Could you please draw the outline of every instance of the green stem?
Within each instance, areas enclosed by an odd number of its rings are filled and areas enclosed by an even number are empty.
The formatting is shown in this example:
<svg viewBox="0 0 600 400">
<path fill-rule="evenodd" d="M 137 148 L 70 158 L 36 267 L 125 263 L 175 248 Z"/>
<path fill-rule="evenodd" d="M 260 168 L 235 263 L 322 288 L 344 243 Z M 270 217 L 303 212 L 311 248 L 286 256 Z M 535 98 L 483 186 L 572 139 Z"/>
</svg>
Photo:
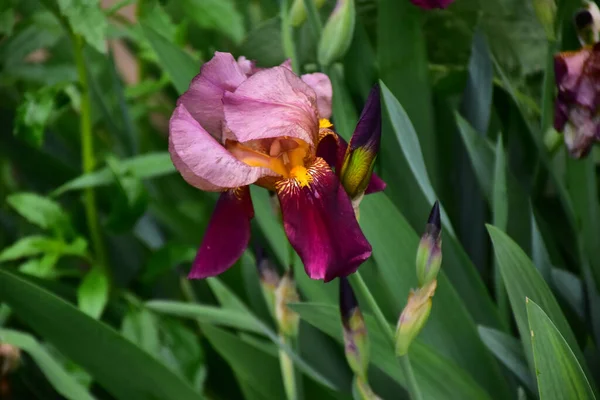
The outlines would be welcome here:
<svg viewBox="0 0 600 400">
<path fill-rule="evenodd" d="M 284 350 L 280 348 L 279 353 L 280 364 L 283 381 L 284 386 L 286 394 L 286 398 L 289 400 L 299 400 L 298 391 L 298 387 L 296 383 L 296 374 L 292 360 L 288 354 Z M 292 339 L 283 334 L 280 334 L 280 338 L 281 342 L 290 345 L 292 348 Z"/>
<path fill-rule="evenodd" d="M 282 0 L 281 3 L 280 13 L 281 23 L 281 28 L 283 45 L 283 49 L 286 57 L 290 59 L 292 64 L 292 68 L 295 73 L 300 73 L 300 69 L 296 55 L 295 46 L 293 36 L 293 28 L 290 21 L 289 4 L 289 0 Z"/>
<path fill-rule="evenodd" d="M 91 105 L 89 89 L 88 76 L 83 53 L 84 41 L 78 34 L 71 34 L 74 45 L 74 52 L 81 94 L 81 116 L 80 121 L 82 168 L 84 174 L 93 172 L 96 164 L 94 153 L 94 149 L 91 116 Z M 93 251 L 96 261 L 98 265 L 106 275 L 110 278 L 103 239 L 100 228 L 95 196 L 94 188 L 87 188 L 84 192 L 84 204 L 86 217 L 92 243 Z"/>
<path fill-rule="evenodd" d="M 380 328 L 393 349 L 395 348 L 395 336 L 391 327 L 363 279 L 358 271 L 351 275 L 350 279 L 356 291 L 359 292 L 366 301 L 371 311 L 374 315 Z M 408 354 L 399 357 L 400 365 L 402 367 L 404 375 L 406 379 L 406 384 L 412 400 L 423 400 L 408 356 Z"/>
<path fill-rule="evenodd" d="M 405 376 L 408 389 L 412 400 L 421 400 L 423 399 L 417 382 L 414 373 L 408 354 L 398 357 Z"/>
</svg>

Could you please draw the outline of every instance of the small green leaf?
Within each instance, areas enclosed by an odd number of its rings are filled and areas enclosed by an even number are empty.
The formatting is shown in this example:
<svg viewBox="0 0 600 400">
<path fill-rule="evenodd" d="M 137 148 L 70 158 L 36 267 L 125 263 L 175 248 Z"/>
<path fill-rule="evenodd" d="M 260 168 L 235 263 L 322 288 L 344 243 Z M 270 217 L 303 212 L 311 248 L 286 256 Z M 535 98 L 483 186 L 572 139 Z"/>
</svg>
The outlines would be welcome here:
<svg viewBox="0 0 600 400">
<path fill-rule="evenodd" d="M 0 262 L 16 260 L 17 259 L 47 253 L 62 255 L 70 255 L 83 257 L 87 257 L 86 248 L 87 250 L 87 244 L 85 240 L 81 238 L 75 239 L 72 243 L 68 244 L 56 239 L 43 236 L 29 236 L 19 240 L 3 250 L 0 254 Z"/>
<path fill-rule="evenodd" d="M 70 400 L 92 400 L 94 399 L 87 390 L 70 375 L 46 350 L 34 337 L 28 334 L 14 330 L 0 328 L 0 343 L 6 343 L 21 349 L 29 354 L 58 393 Z"/>
<path fill-rule="evenodd" d="M 116 398 L 132 400 L 147 400 L 151 398 L 158 398 L 168 400 L 196 400 L 202 397 L 183 380 L 138 347 L 134 345 L 109 326 L 88 316 L 70 304 L 41 288 L 0 269 L 0 301 L 7 303 L 16 315 L 36 332 L 50 342 L 66 356 L 82 367 L 94 377 L 95 381 Z"/>
<path fill-rule="evenodd" d="M 564 399 L 583 400 L 590 400 L 596 398 L 588 380 L 574 353 L 556 326 L 549 317 L 538 305 L 528 298 L 526 302 L 526 307 L 531 340 L 540 397 L 544 400 L 560 400 Z"/>
<path fill-rule="evenodd" d="M 478 329 L 480 337 L 488 349 L 503 363 L 505 367 L 513 373 L 531 392 L 535 392 L 536 388 L 533 380 L 528 368 L 521 344 L 518 340 L 501 331 L 479 325 Z"/>
<path fill-rule="evenodd" d="M 69 217 L 64 211 L 59 204 L 52 200 L 34 193 L 16 193 L 7 197 L 7 203 L 26 219 L 30 222 L 46 230 L 51 229 L 59 233 L 64 233 L 70 229 L 70 224 Z"/>
<path fill-rule="evenodd" d="M 41 147 L 43 143 L 45 130 L 54 109 L 55 102 L 56 90 L 51 87 L 46 87 L 35 92 L 26 92 L 23 99 L 16 112 L 16 119 L 14 127 L 14 134 L 18 137 L 37 148 Z"/>
<path fill-rule="evenodd" d="M 100 8 L 100 4 L 99 0 L 56 0 L 61 14 L 66 17 L 70 27 L 74 33 L 82 36 L 87 43 L 101 53 L 106 53 L 106 45 L 105 40 L 108 24 L 103 12 Z"/>
<path fill-rule="evenodd" d="M 102 269 L 98 267 L 93 267 L 87 274 L 80 285 L 77 292 L 77 296 L 79 308 L 94 319 L 99 319 L 108 301 L 109 289 L 109 283 L 106 275 Z"/>
</svg>

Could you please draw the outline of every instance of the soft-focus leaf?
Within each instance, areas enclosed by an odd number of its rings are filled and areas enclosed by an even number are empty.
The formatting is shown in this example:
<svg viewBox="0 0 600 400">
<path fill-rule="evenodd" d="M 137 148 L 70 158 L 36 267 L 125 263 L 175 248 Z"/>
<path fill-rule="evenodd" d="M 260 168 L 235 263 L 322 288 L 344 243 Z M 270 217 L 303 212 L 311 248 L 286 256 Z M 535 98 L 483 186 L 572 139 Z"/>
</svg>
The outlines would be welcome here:
<svg viewBox="0 0 600 400">
<path fill-rule="evenodd" d="M 160 348 L 160 342 L 158 328 L 158 322 L 156 316 L 152 314 L 149 310 L 142 308 L 142 309 L 129 311 L 124 317 L 122 321 L 121 331 L 124 337 L 128 339 L 149 354 L 156 358 L 159 354 Z"/>
<path fill-rule="evenodd" d="M 534 302 L 528 298 L 526 307 L 529 325 L 539 391 L 541 399 L 555 400 L 566 399 L 596 399 L 589 382 L 574 353 L 556 326 L 545 312 Z"/>
<path fill-rule="evenodd" d="M 106 325 L 91 318 L 63 300 L 42 289 L 0 269 L 0 301 L 6 302 L 16 314 L 39 334 L 55 345 L 60 351 L 91 373 L 98 383 L 117 398 L 138 399 L 147 400 L 153 398 L 180 400 L 201 398 L 199 394 L 165 367 Z"/>
<path fill-rule="evenodd" d="M 86 275 L 79 287 L 77 292 L 78 304 L 79 308 L 94 319 L 99 319 L 108 301 L 109 289 L 109 283 L 105 272 L 100 267 L 93 267 Z"/>
<path fill-rule="evenodd" d="M 44 132 L 54 109 L 55 103 L 56 90 L 51 87 L 47 87 L 35 92 L 26 92 L 22 102 L 17 110 L 16 121 L 14 129 L 14 134 L 26 142 L 38 148 L 42 146 L 44 139 Z"/>
<path fill-rule="evenodd" d="M 161 153 L 153 153 L 140 155 L 129 159 L 123 160 L 121 163 L 124 169 L 140 179 L 146 179 L 158 177 L 176 172 L 176 170 L 171 161 L 170 156 L 166 151 Z M 58 196 L 68 191 L 108 185 L 115 182 L 115 177 L 107 167 L 98 171 L 82 175 L 60 186 L 53 192 L 53 196 Z"/>
<path fill-rule="evenodd" d="M 61 13 L 67 20 L 74 33 L 82 36 L 88 44 L 101 53 L 106 53 L 106 48 L 105 39 L 107 28 L 107 22 L 103 12 L 100 10 L 100 2 L 97 0 L 56 0 Z"/>
<path fill-rule="evenodd" d="M 244 330 L 257 333 L 263 333 L 263 328 L 253 316 L 241 311 L 204 305 L 182 303 L 173 301 L 162 301 L 156 300 L 145 303 L 149 309 L 160 313 L 187 318 L 197 319 L 200 323 L 220 325 Z"/>
<path fill-rule="evenodd" d="M 181 94 L 187 90 L 190 82 L 195 75 L 199 72 L 199 64 L 188 54 L 159 33 L 155 31 L 152 27 L 142 22 L 141 24 L 144 35 L 159 58 L 161 66 L 169 76 L 176 90 Z"/>
<path fill-rule="evenodd" d="M 167 272 L 171 270 L 176 266 L 182 263 L 191 263 L 196 255 L 197 249 L 191 246 L 173 242 L 165 244 L 162 248 L 152 253 L 142 273 L 141 280 L 148 283 L 154 281 Z"/>
<path fill-rule="evenodd" d="M 531 339 L 524 299 L 527 297 L 543 306 L 573 351 L 578 360 L 585 362 L 574 335 L 563 314 L 558 303 L 546 283 L 525 253 L 504 233 L 492 226 L 488 225 L 488 231 L 492 240 L 497 261 L 504 280 L 517 324 L 525 349 L 527 357 L 531 367 L 533 362 L 530 345 Z"/>
<path fill-rule="evenodd" d="M 12 207 L 20 214 L 30 222 L 44 229 L 51 229 L 60 233 L 65 233 L 70 227 L 69 217 L 64 211 L 59 204 L 52 200 L 34 193 L 16 193 L 7 197 L 7 203 Z"/>
<path fill-rule="evenodd" d="M 527 365 L 522 346 L 518 340 L 507 334 L 495 329 L 482 326 L 479 326 L 478 329 L 480 337 L 486 346 L 504 365 L 511 372 L 532 392 L 536 393 L 536 386 Z"/>
<path fill-rule="evenodd" d="M 410 354 L 415 374 L 423 394 L 424 398 L 463 399 L 486 399 L 490 397 L 472 378 L 456 365 L 451 363 L 421 343 L 418 340 L 411 345 Z M 405 384 L 405 380 L 402 370 L 386 337 L 380 330 L 376 321 L 369 315 L 364 315 L 371 346 L 371 362 L 399 383 Z M 290 306 L 307 322 L 334 338 L 338 343 L 343 343 L 341 321 L 338 308 L 334 306 L 315 303 L 297 303 Z"/>
<path fill-rule="evenodd" d="M 182 0 L 183 5 L 190 14 L 190 18 L 198 24 L 201 28 L 218 31 L 232 40 L 237 44 L 241 43 L 245 35 L 244 22 L 242 17 L 236 8 L 233 0 Z"/>
<path fill-rule="evenodd" d="M 552 284 L 559 296 L 563 298 L 576 313 L 580 318 L 584 318 L 585 310 L 584 288 L 580 279 L 575 275 L 568 271 L 556 268 L 551 269 Z"/>
<path fill-rule="evenodd" d="M 63 241 L 43 236 L 28 236 L 19 240 L 8 247 L 4 248 L 0 254 L 0 262 L 15 260 L 21 258 L 28 257 L 44 253 L 50 253 L 60 255 L 70 255 L 83 257 L 87 257 L 87 243 L 82 238 L 78 238 L 71 243 L 64 243 Z"/>
<path fill-rule="evenodd" d="M 4 329 L 0 328 L 0 343 L 6 343 L 14 346 L 28 353 L 32 358 L 58 393 L 70 400 L 90 400 L 94 399 L 87 390 L 72 377 L 46 350 L 34 337 L 29 334 L 9 329 Z"/>
</svg>

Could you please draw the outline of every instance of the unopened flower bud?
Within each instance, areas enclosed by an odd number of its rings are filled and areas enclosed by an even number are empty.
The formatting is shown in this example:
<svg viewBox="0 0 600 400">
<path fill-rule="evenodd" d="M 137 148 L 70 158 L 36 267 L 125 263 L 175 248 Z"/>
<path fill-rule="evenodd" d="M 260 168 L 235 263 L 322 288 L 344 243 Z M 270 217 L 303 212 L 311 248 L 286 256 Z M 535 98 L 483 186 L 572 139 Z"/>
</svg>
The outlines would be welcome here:
<svg viewBox="0 0 600 400">
<path fill-rule="evenodd" d="M 305 4 L 304 5 L 305 0 L 294 0 L 294 1 L 290 10 L 290 22 L 292 26 L 296 27 L 302 25 L 306 19 L 307 15 Z M 314 2 L 317 9 L 321 8 L 324 4 L 326 0 L 309 0 Z"/>
<path fill-rule="evenodd" d="M 432 304 L 431 298 L 434 294 L 437 286 L 437 281 L 433 280 L 426 286 L 422 287 L 417 290 L 411 290 L 409 295 L 407 304 L 404 309 L 399 319 L 396 331 L 396 354 L 399 356 L 407 354 L 410 345 L 414 339 L 422 329 L 428 318 L 431 310 Z"/>
<path fill-rule="evenodd" d="M 533 0 L 533 7 L 537 17 L 545 31 L 547 39 L 555 39 L 554 29 L 554 25 L 556 16 L 557 7 L 556 6 L 555 0 Z"/>
<path fill-rule="evenodd" d="M 6 343 L 0 343 L 0 377 L 5 375 L 15 370 L 19 366 L 21 359 L 21 353 L 20 349 L 10 344 Z"/>
<path fill-rule="evenodd" d="M 356 212 L 371 178 L 376 157 L 379 151 L 381 136 L 381 112 L 380 93 L 379 86 L 377 85 L 372 88 L 362 112 L 361 116 L 347 148 L 341 170 L 340 177 L 342 184 L 352 201 Z"/>
<path fill-rule="evenodd" d="M 587 2 L 586 6 L 582 10 L 577 11 L 574 17 L 574 22 L 577 32 L 579 40 L 582 46 L 592 45 L 600 41 L 600 11 L 595 3 L 591 2 Z"/>
<path fill-rule="evenodd" d="M 324 28 L 318 48 L 318 60 L 323 66 L 327 66 L 342 58 L 348 49 L 352 41 L 354 30 L 356 14 L 354 0 L 338 0 L 335 7 Z"/>
<path fill-rule="evenodd" d="M 269 312 L 275 317 L 275 294 L 280 278 L 278 273 L 271 261 L 266 255 L 264 249 L 261 247 L 256 247 L 256 264 L 259 275 L 261 287 Z"/>
<path fill-rule="evenodd" d="M 286 304 L 300 301 L 299 297 L 291 271 L 288 271 L 280 280 L 275 293 L 275 303 L 276 319 L 280 332 L 289 337 L 296 337 L 298 332 L 299 318 L 298 314 L 289 308 Z"/>
<path fill-rule="evenodd" d="M 367 371 L 369 362 L 370 352 L 366 327 L 364 320 L 354 293 L 346 277 L 339 278 L 340 288 L 339 303 L 343 329 L 343 334 L 345 346 L 345 352 L 348 363 L 355 375 L 366 381 Z"/>
<path fill-rule="evenodd" d="M 417 252 L 416 264 L 417 270 L 417 278 L 420 286 L 424 286 L 430 282 L 436 279 L 440 269 L 442 260 L 441 243 L 441 222 L 439 205 L 436 201 L 430 213 L 424 234 L 421 239 Z"/>
</svg>

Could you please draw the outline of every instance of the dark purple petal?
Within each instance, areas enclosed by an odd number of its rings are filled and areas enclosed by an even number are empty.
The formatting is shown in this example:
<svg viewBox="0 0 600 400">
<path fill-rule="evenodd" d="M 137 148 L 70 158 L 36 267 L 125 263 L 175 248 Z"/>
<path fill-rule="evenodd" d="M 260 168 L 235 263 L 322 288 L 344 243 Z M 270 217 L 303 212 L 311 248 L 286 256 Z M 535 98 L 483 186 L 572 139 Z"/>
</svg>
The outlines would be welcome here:
<svg viewBox="0 0 600 400">
<path fill-rule="evenodd" d="M 192 279 L 201 279 L 220 274 L 232 266 L 239 258 L 248 245 L 250 237 L 250 222 L 254 215 L 254 211 L 248 186 L 226 191 L 221 194 L 214 211 L 205 234 L 200 248 L 192 265 L 191 271 L 188 277 Z"/>
<path fill-rule="evenodd" d="M 446 8 L 455 0 L 411 0 L 411 2 L 415 5 L 420 7 L 424 9 L 433 9 L 437 8 L 442 9 Z"/>
<path fill-rule="evenodd" d="M 337 178 L 323 159 L 319 158 L 307 169 L 309 184 L 304 186 L 296 179 L 281 180 L 277 185 L 277 191 L 281 206 L 285 231 L 291 244 L 303 261 L 306 272 L 311 279 L 323 279 L 327 282 L 337 277 L 346 276 L 354 272 L 371 255 L 372 249 L 357 223 L 351 202 Z"/>
</svg>

